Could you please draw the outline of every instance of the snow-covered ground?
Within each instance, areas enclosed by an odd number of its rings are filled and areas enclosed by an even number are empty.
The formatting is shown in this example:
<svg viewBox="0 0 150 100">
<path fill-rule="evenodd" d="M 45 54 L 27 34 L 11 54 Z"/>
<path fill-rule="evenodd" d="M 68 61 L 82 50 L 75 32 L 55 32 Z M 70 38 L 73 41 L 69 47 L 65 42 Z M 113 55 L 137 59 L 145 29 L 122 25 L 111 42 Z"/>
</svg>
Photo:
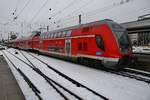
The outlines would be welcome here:
<svg viewBox="0 0 150 100">
<path fill-rule="evenodd" d="M 64 61 L 40 55 L 33 54 L 42 60 L 46 62 L 51 66 L 55 68 L 81 83 L 108 98 L 111 100 L 150 100 L 150 85 L 143 82 L 132 79 L 125 77 L 113 74 L 96 69 L 87 67 L 82 65 L 79 65 Z M 34 84 L 41 92 L 40 96 L 45 100 L 61 100 L 63 99 L 52 87 L 48 85 L 46 81 L 39 75 L 26 65 L 18 60 L 19 59 L 15 58 L 11 55 L 5 51 L 7 55 L 13 62 L 16 66 L 22 70 L 25 74 Z M 53 79 L 70 90 L 86 100 L 100 100 L 100 98 L 93 94 L 94 93 L 89 92 L 83 88 L 79 87 L 77 87 L 54 72 L 46 67 L 47 66 L 43 64 L 25 52 L 23 52 L 33 63 L 35 65 L 45 74 L 49 77 Z M 23 79 L 19 74 L 7 60 L 8 63 L 20 86 L 27 100 L 36 100 L 38 99 L 31 90 Z M 26 61 L 27 63 L 27 61 L 20 53 L 15 55 L 18 56 L 18 57 Z M 71 96 L 67 93 L 65 93 L 69 99 L 74 100 L 75 98 Z M 9 51 L 13 53 L 16 51 L 13 49 L 9 49 Z"/>
<path fill-rule="evenodd" d="M 133 52 L 136 53 L 141 53 L 150 54 L 150 47 L 145 47 L 141 46 L 137 47 L 134 46 L 133 48 Z"/>
</svg>

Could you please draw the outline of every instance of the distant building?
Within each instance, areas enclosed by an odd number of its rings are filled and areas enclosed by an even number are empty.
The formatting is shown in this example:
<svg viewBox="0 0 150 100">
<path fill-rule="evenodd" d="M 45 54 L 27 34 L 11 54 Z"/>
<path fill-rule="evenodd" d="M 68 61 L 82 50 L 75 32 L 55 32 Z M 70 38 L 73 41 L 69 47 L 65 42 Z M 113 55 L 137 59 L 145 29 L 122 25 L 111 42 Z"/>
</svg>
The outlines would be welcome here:
<svg viewBox="0 0 150 100">
<path fill-rule="evenodd" d="M 150 46 L 150 17 L 143 18 L 141 18 L 146 16 L 144 16 L 140 16 L 140 18 L 137 18 L 140 20 L 130 22 L 122 23 L 121 25 L 126 28 L 131 39 L 132 44 L 136 46 Z"/>
</svg>

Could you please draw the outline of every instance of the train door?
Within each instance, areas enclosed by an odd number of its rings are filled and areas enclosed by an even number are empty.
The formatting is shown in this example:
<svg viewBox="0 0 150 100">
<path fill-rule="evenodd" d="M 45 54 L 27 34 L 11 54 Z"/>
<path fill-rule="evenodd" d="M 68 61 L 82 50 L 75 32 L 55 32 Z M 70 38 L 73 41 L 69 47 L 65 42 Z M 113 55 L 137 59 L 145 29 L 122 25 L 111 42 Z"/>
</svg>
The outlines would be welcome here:
<svg viewBox="0 0 150 100">
<path fill-rule="evenodd" d="M 40 39 L 40 41 L 39 45 L 40 45 L 39 49 L 42 49 L 42 41 L 44 40 Z"/>
<path fill-rule="evenodd" d="M 70 34 L 71 36 L 71 31 L 66 31 L 66 35 L 65 46 L 66 47 L 65 50 L 67 56 L 71 56 L 71 41 Z"/>
<path fill-rule="evenodd" d="M 71 55 L 71 40 L 67 38 L 65 41 L 66 45 L 66 55 L 69 56 Z"/>
</svg>

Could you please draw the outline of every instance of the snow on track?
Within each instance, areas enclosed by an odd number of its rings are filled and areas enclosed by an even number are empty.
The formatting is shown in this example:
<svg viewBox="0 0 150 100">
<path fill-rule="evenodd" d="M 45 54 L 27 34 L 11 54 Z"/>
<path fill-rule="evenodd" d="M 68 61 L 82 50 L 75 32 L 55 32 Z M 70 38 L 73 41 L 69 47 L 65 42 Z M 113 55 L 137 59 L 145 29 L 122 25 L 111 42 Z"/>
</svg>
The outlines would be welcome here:
<svg viewBox="0 0 150 100">
<path fill-rule="evenodd" d="M 40 91 L 41 92 L 40 96 L 44 99 L 42 100 L 55 100 L 57 98 L 59 100 L 63 100 L 63 98 L 59 96 L 59 95 L 53 88 L 49 86 L 47 82 L 38 74 L 26 65 L 18 60 L 18 59 L 9 54 L 10 53 L 5 52 L 7 55 L 7 57 L 8 55 L 10 60 L 11 58 L 11 61 L 15 63 L 16 67 L 17 65 L 19 69 L 20 68 L 25 74 L 32 82 Z M 35 99 L 30 99 L 33 100 Z"/>
<path fill-rule="evenodd" d="M 132 99 L 139 100 L 150 100 L 150 85 L 146 84 L 143 82 L 113 74 L 96 69 L 87 67 L 85 66 L 79 65 L 64 61 L 52 58 L 39 55 L 33 54 L 34 55 L 47 63 L 51 66 L 55 68 L 72 78 L 85 85 L 103 95 L 111 100 L 134 100 Z M 13 58 L 10 54 L 7 53 L 11 60 L 12 59 L 15 64 L 19 66 L 22 71 L 26 73 L 26 74 L 38 88 L 42 92 L 41 96 L 44 97 L 44 100 L 50 100 L 48 99 L 57 100 L 61 100 L 62 98 L 52 89 L 50 90 L 51 87 L 47 84 L 45 80 L 44 80 L 32 70 L 27 66 L 24 64 L 20 64 L 20 63 L 17 59 Z M 49 69 L 43 64 L 25 52 L 23 52 L 38 68 L 48 76 L 54 79 L 62 84 L 68 88 L 73 90 L 73 92 L 78 93 L 85 98 L 87 99 L 85 100 L 99 100 L 99 98 L 98 98 L 91 93 L 87 93 L 85 89 L 80 89 L 80 92 L 77 87 L 71 85 L 73 84 L 69 83 L 58 75 Z M 25 60 L 24 57 L 19 54 L 17 56 Z M 9 49 L 13 54 L 15 50 L 14 49 Z M 54 95 L 52 95 L 48 93 L 52 93 Z M 33 100 L 31 99 L 26 99 L 29 100 Z M 22 82 L 20 79 L 19 82 L 21 81 Z M 72 98 L 70 99 L 75 99 L 73 98 Z"/>
</svg>

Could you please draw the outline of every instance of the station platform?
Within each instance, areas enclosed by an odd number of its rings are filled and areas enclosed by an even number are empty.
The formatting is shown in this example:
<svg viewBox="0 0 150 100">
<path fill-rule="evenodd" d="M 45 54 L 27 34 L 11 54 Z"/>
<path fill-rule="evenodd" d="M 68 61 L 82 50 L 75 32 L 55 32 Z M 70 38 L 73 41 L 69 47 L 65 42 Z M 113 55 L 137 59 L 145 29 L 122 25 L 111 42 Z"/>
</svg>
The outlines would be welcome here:
<svg viewBox="0 0 150 100">
<path fill-rule="evenodd" d="M 5 59 L 1 54 L 0 56 L 0 100 L 25 100 L 25 98 L 17 82 L 10 69 Z"/>
</svg>

